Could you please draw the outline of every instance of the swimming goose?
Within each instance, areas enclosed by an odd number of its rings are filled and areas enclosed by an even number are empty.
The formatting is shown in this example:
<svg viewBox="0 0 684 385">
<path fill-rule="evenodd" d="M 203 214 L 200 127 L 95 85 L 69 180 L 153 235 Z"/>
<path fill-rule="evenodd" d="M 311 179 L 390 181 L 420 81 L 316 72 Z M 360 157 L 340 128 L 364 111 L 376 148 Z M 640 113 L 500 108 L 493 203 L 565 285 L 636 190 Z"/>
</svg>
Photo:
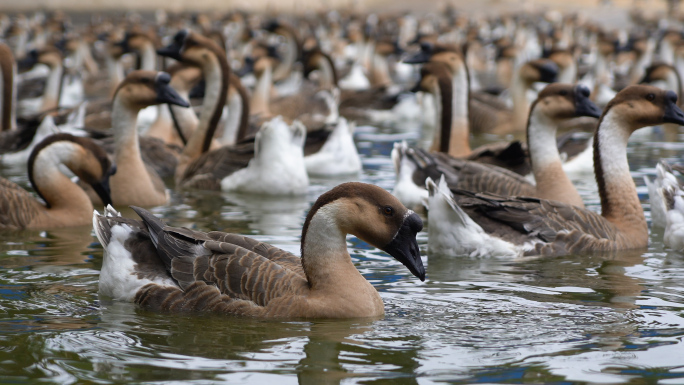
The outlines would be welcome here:
<svg viewBox="0 0 684 385">
<path fill-rule="evenodd" d="M 59 106 L 62 83 L 62 79 L 64 71 L 62 54 L 57 48 L 51 47 L 46 47 L 40 50 L 31 50 L 26 57 L 19 61 L 19 66 L 23 68 L 32 68 L 37 64 L 43 64 L 47 66 L 49 70 L 42 97 L 29 99 L 20 99 L 17 107 L 18 111 L 18 115 L 28 115 L 55 109 Z M 19 83 L 17 87 L 21 88 L 23 86 Z"/>
<path fill-rule="evenodd" d="M 114 96 L 112 115 L 114 146 L 114 156 L 119 171 L 111 180 L 112 199 L 115 205 L 122 205 L 135 204 L 143 206 L 152 206 L 164 204 L 168 201 L 168 194 L 165 190 L 164 184 L 156 171 L 143 162 L 136 125 L 138 113 L 141 109 L 151 105 L 166 103 L 189 107 L 189 103 L 183 99 L 169 86 L 170 75 L 164 72 L 138 70 L 130 73 L 120 85 Z"/>
<path fill-rule="evenodd" d="M 158 106 L 157 119 L 150 125 L 149 129 L 145 132 L 145 136 L 149 137 L 158 138 L 167 144 L 182 147 L 186 144 L 188 139 L 196 129 L 199 123 L 199 119 L 192 109 L 166 104 L 162 104 Z M 191 89 L 202 79 L 202 74 L 201 69 L 195 66 L 181 63 L 177 63 L 167 68 L 167 72 L 171 75 L 171 80 L 169 84 L 183 99 L 188 100 Z"/>
<path fill-rule="evenodd" d="M 430 150 L 434 152 L 443 152 L 452 157 L 463 158 L 491 164 L 506 168 L 523 175 L 528 173 L 530 168 L 523 145 L 518 141 L 507 143 L 498 143 L 482 146 L 474 150 L 469 146 L 470 136 L 468 77 L 464 62 L 459 57 L 451 67 L 440 61 L 432 61 L 424 64 L 421 70 L 421 79 L 413 90 L 422 90 L 434 95 L 438 125 Z M 456 68 L 457 75 L 452 74 L 452 67 Z"/>
<path fill-rule="evenodd" d="M 663 240 L 664 244 L 668 247 L 680 251 L 684 251 L 684 193 L 679 182 L 672 172 L 668 164 L 662 161 L 658 165 L 658 172 L 662 179 L 659 185 L 654 189 L 655 194 L 651 195 L 651 187 L 649 184 L 649 195 L 651 202 L 652 224 L 661 226 L 665 228 Z M 656 213 L 663 216 L 662 218 L 657 218 Z M 663 223 L 657 223 L 656 218 Z"/>
<path fill-rule="evenodd" d="M 90 221 L 93 209 L 90 199 L 83 190 L 62 173 L 59 165 L 64 165 L 82 180 L 93 188 L 103 202 L 111 204 L 109 185 L 110 176 L 116 171 L 115 165 L 111 163 L 105 151 L 89 139 L 65 134 L 56 134 L 45 139 L 34 148 L 28 161 L 28 172 L 29 180 L 35 192 L 42 198 L 45 203 L 38 201 L 28 192 L 7 179 L 0 178 L 0 229 L 44 228 L 87 225 Z"/>
<path fill-rule="evenodd" d="M 146 309 L 170 312 L 212 312 L 262 318 L 344 318 L 375 317 L 384 315 L 383 301 L 377 291 L 356 269 L 347 250 L 346 234 L 351 234 L 388 253 L 404 265 L 421 281 L 425 279 L 425 271 L 415 237 L 422 228 L 422 221 L 416 214 L 407 209 L 386 191 L 376 186 L 353 182 L 340 185 L 320 196 L 307 215 L 301 237 L 301 258 L 272 246 L 241 235 L 219 232 L 203 232 L 169 226 L 145 210 L 133 207 L 143 221 L 125 218 L 108 206 L 104 215 L 94 212 L 93 221 L 95 232 L 104 249 L 103 265 L 100 276 L 99 294 L 115 300 L 133 302 Z"/>
<path fill-rule="evenodd" d="M 625 88 L 608 104 L 601 117 L 594 138 L 595 173 L 603 212 L 599 214 L 555 201 L 523 197 L 508 198 L 459 190 L 452 195 L 443 178 L 437 186 L 430 178 L 427 183 L 429 194 L 429 247 L 432 253 L 467 254 L 474 256 L 562 255 L 572 253 L 644 248 L 648 245 L 648 228 L 628 166 L 626 148 L 628 139 L 632 132 L 642 127 L 670 122 L 684 125 L 684 114 L 676 104 L 677 98 L 673 91 L 664 91 L 654 87 L 640 85 Z"/>
<path fill-rule="evenodd" d="M 668 190 L 671 196 L 680 188 L 678 179 L 674 176 L 672 166 L 663 159 L 656 166 L 656 177 L 652 180 L 646 176 L 643 178 L 648 190 L 651 212 L 651 224 L 656 227 L 667 228 L 668 205 L 670 206 L 663 196 L 663 190 Z"/>
<path fill-rule="evenodd" d="M 181 186 L 186 178 L 186 169 L 194 162 L 209 150 L 215 132 L 219 123 L 228 96 L 230 70 L 225 51 L 212 40 L 192 31 L 182 30 L 175 35 L 171 44 L 158 50 L 159 55 L 168 57 L 197 66 L 202 69 L 206 86 L 204 99 L 197 128 L 188 140 L 180 157 L 175 174 L 175 181 L 177 186 Z"/>
<path fill-rule="evenodd" d="M 405 143 L 395 145 L 392 155 L 397 177 L 393 194 L 409 208 L 417 207 L 429 195 L 424 188 L 426 178 L 439 179 L 440 174 L 445 174 L 450 188 L 489 193 L 506 196 L 528 196 L 555 200 L 581 207 L 585 206 L 576 189 L 563 171 L 561 158 L 556 145 L 556 129 L 567 121 L 579 116 L 600 117 L 600 110 L 588 99 L 589 90 L 584 87 L 567 84 L 553 83 L 540 92 L 538 98 L 532 104 L 527 132 L 531 166 L 536 184 L 532 184 L 527 178 L 500 167 L 461 159 L 452 158 L 442 153 L 429 154 L 419 149 L 406 147 Z"/>
</svg>

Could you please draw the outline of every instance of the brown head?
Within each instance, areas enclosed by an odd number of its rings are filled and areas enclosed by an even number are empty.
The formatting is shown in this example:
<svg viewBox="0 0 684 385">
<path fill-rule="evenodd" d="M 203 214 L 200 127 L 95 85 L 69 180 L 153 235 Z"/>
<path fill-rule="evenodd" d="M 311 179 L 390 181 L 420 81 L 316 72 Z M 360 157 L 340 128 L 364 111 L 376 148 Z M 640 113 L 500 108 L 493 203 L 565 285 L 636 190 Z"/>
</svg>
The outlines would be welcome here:
<svg viewBox="0 0 684 385">
<path fill-rule="evenodd" d="M 333 86 L 337 86 L 338 79 L 337 72 L 331 57 L 325 53 L 320 50 L 321 49 L 317 47 L 310 50 L 304 51 L 303 56 L 303 60 L 304 68 L 303 73 L 305 77 L 308 77 L 313 71 L 322 69 L 325 65 L 332 70 L 332 82 Z"/>
<path fill-rule="evenodd" d="M 168 67 L 167 71 L 171 76 L 171 80 L 170 85 L 177 90 L 189 91 L 191 89 L 202 80 L 203 74 L 201 69 L 195 65 L 177 62 Z"/>
<path fill-rule="evenodd" d="M 169 74 L 165 72 L 138 70 L 130 73 L 119 85 L 114 95 L 114 99 L 118 100 L 133 109 L 141 109 L 148 106 L 165 103 L 177 105 L 184 107 L 189 107 L 189 103 L 180 96 L 169 84 L 171 78 Z"/>
<path fill-rule="evenodd" d="M 63 57 L 61 53 L 57 48 L 51 46 L 47 46 L 39 50 L 33 50 L 27 53 L 26 57 L 18 61 L 17 65 L 20 70 L 28 70 L 37 64 L 44 64 L 51 68 L 54 68 L 62 64 Z"/>
<path fill-rule="evenodd" d="M 558 74 L 558 66 L 552 61 L 548 59 L 536 59 L 523 64 L 518 70 L 520 76 L 523 81 L 528 84 L 531 84 L 535 82 L 542 82 L 551 83 L 557 80 L 556 79 Z"/>
<path fill-rule="evenodd" d="M 418 215 L 409 210 L 392 195 L 378 186 L 355 182 L 349 182 L 337 186 L 319 197 L 307 215 L 302 232 L 302 250 L 303 264 L 306 270 L 306 237 L 313 218 L 318 214 L 322 212 L 334 214 L 334 219 L 341 231 L 346 234 L 351 234 L 386 252 L 402 263 L 416 276 L 421 280 L 425 280 L 425 273 L 416 239 L 416 235 L 423 227 L 422 221 Z"/>
<path fill-rule="evenodd" d="M 684 113 L 677 105 L 677 95 L 672 91 L 663 90 L 653 86 L 645 85 L 634 85 L 626 88 L 619 92 L 607 105 L 601 118 L 601 122 L 609 112 L 623 127 L 628 127 L 632 132 L 637 129 L 648 126 L 660 125 L 666 123 L 674 123 L 680 125 L 684 125 Z"/>
<path fill-rule="evenodd" d="M 575 61 L 573 56 L 570 50 L 566 49 L 558 49 L 550 51 L 548 55 L 548 59 L 552 61 L 562 70 L 571 66 Z"/>
<path fill-rule="evenodd" d="M 193 31 L 187 30 L 181 30 L 175 35 L 172 43 L 165 47 L 158 49 L 157 53 L 162 56 L 174 58 L 179 61 L 190 63 L 201 67 L 208 62 L 218 59 L 221 63 L 221 58 L 223 58 L 227 67 L 227 62 L 225 50 L 221 47 L 213 40 Z"/>
<path fill-rule="evenodd" d="M 544 88 L 539 94 L 537 98 L 532 105 L 530 111 L 541 112 L 548 117 L 560 124 L 562 120 L 566 120 L 582 116 L 600 118 L 601 111 L 589 98 L 590 93 L 589 89 L 581 85 L 576 85 L 560 83 L 552 83 Z"/>
<path fill-rule="evenodd" d="M 84 182 L 92 186 L 105 205 L 112 204 L 110 196 L 109 179 L 116 171 L 116 166 L 109 158 L 104 149 L 88 138 L 75 136 L 64 133 L 59 133 L 48 137 L 38 144 L 32 151 L 28 161 L 28 174 L 30 182 L 34 189 L 46 202 L 48 207 L 50 207 L 49 197 L 44 196 L 35 183 L 34 176 L 37 172 L 34 166 L 38 157 L 45 156 L 58 159 Z"/>
<path fill-rule="evenodd" d="M 644 76 L 639 83 L 650 83 L 658 81 L 667 81 L 670 75 L 677 72 L 676 68 L 673 66 L 663 62 L 654 63 L 646 69 Z"/>
</svg>

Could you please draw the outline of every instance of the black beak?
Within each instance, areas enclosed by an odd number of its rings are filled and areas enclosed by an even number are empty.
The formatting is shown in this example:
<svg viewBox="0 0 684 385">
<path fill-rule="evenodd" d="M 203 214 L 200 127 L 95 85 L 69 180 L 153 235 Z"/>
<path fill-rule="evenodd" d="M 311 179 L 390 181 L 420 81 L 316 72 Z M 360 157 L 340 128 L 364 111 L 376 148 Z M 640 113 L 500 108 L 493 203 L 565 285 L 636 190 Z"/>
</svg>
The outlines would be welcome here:
<svg viewBox="0 0 684 385">
<path fill-rule="evenodd" d="M 181 55 L 181 51 L 186 38 L 189 34 L 187 30 L 179 30 L 174 37 L 172 43 L 165 47 L 161 48 L 157 50 L 157 54 L 161 56 L 168 57 L 172 58 L 179 61 L 182 61 Z"/>
<path fill-rule="evenodd" d="M 253 72 L 254 68 L 255 60 L 251 57 L 246 57 L 244 60 L 244 64 L 240 70 L 236 72 L 237 77 L 242 77 L 252 72 Z"/>
<path fill-rule="evenodd" d="M 188 107 L 190 106 L 189 102 L 182 98 L 169 84 L 171 78 L 169 74 L 164 72 L 160 72 L 156 78 L 155 86 L 157 93 L 157 102 L 164 103 L 181 106 L 182 107 Z"/>
<path fill-rule="evenodd" d="M 132 52 L 132 51 L 129 44 L 129 39 L 128 34 L 124 39 L 118 42 L 114 43 L 114 45 L 120 47 L 122 50 L 122 54 L 128 53 Z"/>
<path fill-rule="evenodd" d="M 411 64 L 417 64 L 424 63 L 428 62 L 432 55 L 433 48 L 430 43 L 423 43 L 420 45 L 421 49 L 419 52 L 409 56 L 403 60 L 404 63 Z"/>
<path fill-rule="evenodd" d="M 112 165 L 109 172 L 105 176 L 102 180 L 96 183 L 91 184 L 91 186 L 100 198 L 102 202 L 105 206 L 109 205 L 113 205 L 111 197 L 111 193 L 109 181 L 111 176 L 116 173 L 116 165 Z"/>
<path fill-rule="evenodd" d="M 589 89 L 584 86 L 579 85 L 575 87 L 575 116 L 585 116 L 597 118 L 601 117 L 602 110 L 597 106 L 589 99 L 590 93 Z"/>
<path fill-rule="evenodd" d="M 17 61 L 17 69 L 20 71 L 25 71 L 29 70 L 35 66 L 37 64 L 38 60 L 38 54 L 36 50 L 32 50 L 22 59 Z"/>
<path fill-rule="evenodd" d="M 676 105 L 677 99 L 677 95 L 672 91 L 666 91 L 666 102 L 665 113 L 662 120 L 666 123 L 674 123 L 680 125 L 684 125 L 684 112 Z"/>
<path fill-rule="evenodd" d="M 182 61 L 181 55 L 181 51 L 182 45 L 177 44 L 174 40 L 174 42 L 167 46 L 159 49 L 156 51 L 158 55 L 175 59 L 175 60 Z"/>
<path fill-rule="evenodd" d="M 539 69 L 540 75 L 540 79 L 537 81 L 548 83 L 554 83 L 557 79 L 558 71 L 558 67 L 553 61 L 548 60 L 543 62 L 535 64 L 535 68 Z"/>
<path fill-rule="evenodd" d="M 423 222 L 417 214 L 413 213 L 405 218 L 401 228 L 390 243 L 382 249 L 407 267 L 411 273 L 417 277 L 424 282 L 426 272 L 420 255 L 420 251 L 416 239 L 416 234 L 423 229 Z"/>
</svg>

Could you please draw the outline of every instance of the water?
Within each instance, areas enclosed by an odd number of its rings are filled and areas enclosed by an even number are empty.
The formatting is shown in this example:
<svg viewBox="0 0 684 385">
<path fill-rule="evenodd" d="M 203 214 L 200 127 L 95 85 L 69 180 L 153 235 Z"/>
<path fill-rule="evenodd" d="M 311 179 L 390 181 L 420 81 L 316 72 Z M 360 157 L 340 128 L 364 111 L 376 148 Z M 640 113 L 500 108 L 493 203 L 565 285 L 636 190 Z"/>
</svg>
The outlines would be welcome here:
<svg viewBox="0 0 684 385">
<path fill-rule="evenodd" d="M 311 321 L 266 321 L 214 315 L 177 315 L 148 312 L 126 303 L 100 302 L 97 291 L 103 251 L 89 227 L 59 230 L 0 233 L 0 383 L 176 383 L 287 384 L 390 383 L 394 384 L 467 383 L 684 383 L 684 257 L 663 249 L 661 231 L 652 232 L 649 251 L 553 258 L 489 259 L 426 257 L 427 281 L 420 283 L 398 261 L 354 238 L 348 240 L 354 264 L 379 290 L 387 308 L 385 318 L 374 320 Z M 314 180 L 307 198 L 279 200 L 255 200 L 244 196 L 197 192 L 173 193 L 172 204 L 152 210 L 173 225 L 245 233 L 296 253 L 305 213 L 317 196 L 342 180 Z M 364 127 L 356 138 L 366 167 L 358 179 L 392 189 L 393 168 L 388 156 L 395 138 L 418 138 L 416 134 Z M 666 143 L 672 138 L 659 133 L 638 136 L 630 145 L 630 162 L 638 185 L 642 187 L 641 175 L 652 173 L 659 157 L 679 159 L 684 148 Z M 595 210 L 598 202 L 593 183 L 583 183 L 582 192 Z M 26 187 L 28 181 L 21 171 L 4 169 L 0 172 Z M 425 256 L 426 232 L 417 237 Z M 648 209 L 646 189 L 638 188 Z"/>
</svg>

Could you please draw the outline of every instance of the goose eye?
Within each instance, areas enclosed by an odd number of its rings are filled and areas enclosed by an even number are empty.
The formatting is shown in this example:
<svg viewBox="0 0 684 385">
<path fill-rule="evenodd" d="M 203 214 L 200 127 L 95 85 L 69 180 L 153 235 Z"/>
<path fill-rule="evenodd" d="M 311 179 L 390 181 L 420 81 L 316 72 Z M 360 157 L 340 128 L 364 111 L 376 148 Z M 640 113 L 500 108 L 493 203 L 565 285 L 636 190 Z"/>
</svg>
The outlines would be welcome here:
<svg viewBox="0 0 684 385">
<path fill-rule="evenodd" d="M 649 101 L 653 101 L 655 99 L 655 95 L 652 93 L 650 93 L 646 95 L 646 99 Z"/>
<path fill-rule="evenodd" d="M 386 206 L 382 209 L 382 213 L 386 216 L 391 216 L 394 214 L 394 210 L 393 208 L 389 206 Z"/>
<path fill-rule="evenodd" d="M 562 96 L 567 96 L 568 93 L 567 90 L 562 90 L 558 93 Z"/>
</svg>

